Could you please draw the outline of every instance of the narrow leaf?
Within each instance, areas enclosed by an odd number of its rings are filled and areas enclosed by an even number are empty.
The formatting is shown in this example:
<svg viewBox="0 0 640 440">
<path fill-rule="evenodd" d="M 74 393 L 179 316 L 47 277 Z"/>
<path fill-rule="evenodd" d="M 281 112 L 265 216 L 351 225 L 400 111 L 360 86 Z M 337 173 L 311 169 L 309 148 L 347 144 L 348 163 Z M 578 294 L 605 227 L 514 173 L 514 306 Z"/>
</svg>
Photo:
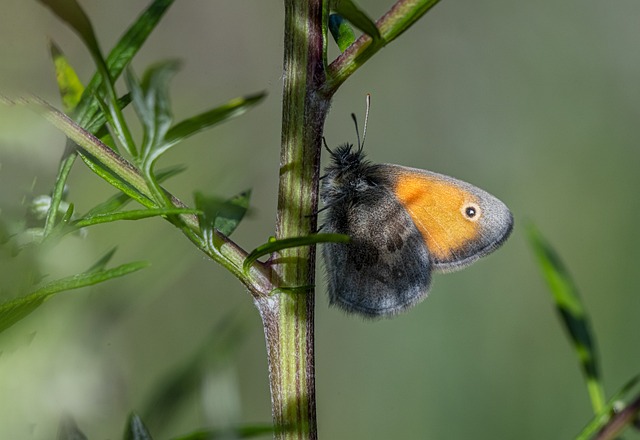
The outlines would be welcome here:
<svg viewBox="0 0 640 440">
<path fill-rule="evenodd" d="M 83 41 L 91 51 L 99 51 L 99 47 L 91 24 L 89 19 L 76 0 L 38 0 L 42 3 L 47 6 L 62 20 L 66 22 L 76 31 Z"/>
<path fill-rule="evenodd" d="M 337 13 L 348 20 L 355 26 L 373 39 L 374 43 L 378 42 L 381 38 L 380 32 L 371 18 L 363 11 L 351 0 L 336 0 L 334 3 L 333 8 Z"/>
<path fill-rule="evenodd" d="M 162 216 L 186 214 L 197 214 L 201 211 L 185 208 L 157 208 L 151 209 L 134 210 L 119 212 L 93 215 L 93 216 L 80 219 L 73 223 L 73 226 L 79 228 L 122 220 L 137 220 L 151 217 Z"/>
<path fill-rule="evenodd" d="M 133 199 L 130 196 L 124 193 L 118 193 L 113 196 L 104 202 L 94 207 L 82 217 L 86 218 L 99 215 L 117 211 L 120 209 Z M 175 166 L 169 167 L 157 173 L 156 177 L 159 183 L 169 178 L 178 174 L 187 168 L 181 165 L 177 165 Z"/>
<path fill-rule="evenodd" d="M 68 114 L 76 107 L 81 98 L 84 88 L 76 73 L 69 63 L 66 57 L 54 42 L 50 40 L 50 50 L 56 74 L 56 79 L 61 97 L 64 112 Z"/>
<path fill-rule="evenodd" d="M 241 115 L 261 101 L 266 95 L 264 92 L 258 94 L 234 99 L 221 106 L 182 121 L 173 126 L 167 133 L 165 137 L 165 142 L 171 146 L 185 139 L 190 136 L 231 118 Z"/>
<path fill-rule="evenodd" d="M 139 416 L 135 414 L 131 414 L 128 420 L 127 424 L 123 438 L 125 440 L 153 440 L 147 428 L 142 421 Z"/>
<path fill-rule="evenodd" d="M 174 0 L 155 0 L 149 6 L 138 18 L 118 42 L 107 57 L 106 62 L 111 78 L 115 80 L 119 77 L 123 70 L 144 43 L 150 34 L 155 28 L 170 6 L 173 4 Z M 98 104 L 94 97 L 102 82 L 102 76 L 97 72 L 91 80 L 86 88 L 75 115 L 77 121 L 82 127 L 90 119 L 92 118 L 98 109 Z"/>
<path fill-rule="evenodd" d="M 247 211 L 251 194 L 250 189 L 227 200 L 224 200 L 217 197 L 208 197 L 199 192 L 194 193 L 196 208 L 201 211 L 200 220 L 201 229 L 206 236 L 215 229 L 228 237 L 235 230 Z"/>
<path fill-rule="evenodd" d="M 331 14 L 329 18 L 329 29 L 341 52 L 344 52 L 355 40 L 355 34 L 348 21 L 338 14 Z"/>
<path fill-rule="evenodd" d="M 306 236 L 281 239 L 279 240 L 273 239 L 250 252 L 243 263 L 243 270 L 246 272 L 253 263 L 260 257 L 285 249 L 312 245 L 325 242 L 346 243 L 350 241 L 349 235 L 328 233 L 321 233 L 319 234 L 313 234 Z"/>
<path fill-rule="evenodd" d="M 113 247 L 95 263 L 87 271 L 87 273 L 93 273 L 101 271 L 105 269 L 108 263 L 111 259 L 115 253 L 118 247 Z"/>
<path fill-rule="evenodd" d="M 60 279 L 46 284 L 29 295 L 7 302 L 0 304 L 0 332 L 5 330 L 28 315 L 43 303 L 46 299 L 55 294 L 66 290 L 70 290 L 92 285 L 114 278 L 123 276 L 141 269 L 149 265 L 145 262 L 135 262 L 122 265 L 112 269 L 95 272 L 87 272 Z"/>
<path fill-rule="evenodd" d="M 598 414 L 604 406 L 604 390 L 598 367 L 599 362 L 589 322 L 589 318 L 580 298 L 578 290 L 568 271 L 553 248 L 548 244 L 533 225 L 528 225 L 529 240 L 538 261 L 539 266 L 546 280 L 553 298 L 560 317 L 570 337 L 582 368 L 585 378 L 594 413 Z"/>
</svg>

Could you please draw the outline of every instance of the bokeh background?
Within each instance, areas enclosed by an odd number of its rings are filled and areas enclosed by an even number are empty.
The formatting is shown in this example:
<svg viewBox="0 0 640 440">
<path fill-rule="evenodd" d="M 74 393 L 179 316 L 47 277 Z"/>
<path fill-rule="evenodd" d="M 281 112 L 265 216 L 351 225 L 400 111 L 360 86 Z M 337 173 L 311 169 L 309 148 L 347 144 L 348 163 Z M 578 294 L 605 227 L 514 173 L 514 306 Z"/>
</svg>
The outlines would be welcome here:
<svg viewBox="0 0 640 440">
<path fill-rule="evenodd" d="M 578 365 L 525 239 L 524 221 L 533 221 L 559 251 L 574 276 L 591 315 L 609 396 L 640 370 L 639 322 L 640 190 L 640 3 L 636 1 L 555 0 L 444 0 L 420 22 L 368 62 L 337 93 L 324 131 L 329 145 L 356 141 L 349 113 L 363 114 L 365 93 L 373 94 L 366 149 L 372 160 L 430 169 L 472 182 L 503 199 L 512 209 L 517 223 L 512 237 L 500 251 L 460 273 L 436 276 L 430 298 L 409 312 L 390 320 L 368 322 L 329 308 L 321 274 L 316 304 L 317 406 L 320 439 L 571 439 L 591 417 L 591 409 Z M 119 247 L 113 264 L 147 259 L 153 266 L 128 277 L 53 298 L 27 319 L 0 336 L 0 439 L 46 439 L 54 437 L 61 414 L 70 413 L 90 439 L 119 438 L 128 412 L 143 412 L 167 376 L 196 356 L 203 345 L 211 347 L 194 378 L 195 390 L 165 417 L 148 422 L 156 438 L 168 438 L 202 426 L 223 426 L 271 421 L 264 343 L 260 319 L 248 295 L 233 277 L 201 255 L 165 221 L 156 219 L 95 227 L 84 237 L 70 237 L 42 255 L 1 260 L 2 296 L 12 297 L 33 263 L 52 278 L 82 271 L 113 246 Z M 176 119 L 185 118 L 236 96 L 266 90 L 269 98 L 248 114 L 191 139 L 165 156 L 161 165 L 184 163 L 189 169 L 166 185 L 182 199 L 191 202 L 194 189 L 226 196 L 253 187 L 252 211 L 234 235 L 247 250 L 261 244 L 273 233 L 279 155 L 284 5 L 279 1 L 193 0 L 175 3 L 133 63 L 139 75 L 151 63 L 175 57 L 185 62 L 172 87 Z M 89 55 L 72 32 L 36 1 L 2 0 L 0 32 L 0 92 L 14 96 L 31 92 L 59 105 L 49 52 L 48 39 L 56 40 L 86 82 L 94 70 Z M 8 224 L 22 220 L 29 198 L 50 192 L 64 144 L 64 136 L 29 110 L 0 106 L 0 214 Z M 148 2 L 140 0 L 82 0 L 106 52 Z M 78 162 L 70 181 L 69 198 L 81 213 L 115 192 Z M 383 0 L 361 0 L 360 5 L 376 18 L 391 4 Z M 240 328 L 239 336 L 225 336 L 230 325 Z"/>
</svg>

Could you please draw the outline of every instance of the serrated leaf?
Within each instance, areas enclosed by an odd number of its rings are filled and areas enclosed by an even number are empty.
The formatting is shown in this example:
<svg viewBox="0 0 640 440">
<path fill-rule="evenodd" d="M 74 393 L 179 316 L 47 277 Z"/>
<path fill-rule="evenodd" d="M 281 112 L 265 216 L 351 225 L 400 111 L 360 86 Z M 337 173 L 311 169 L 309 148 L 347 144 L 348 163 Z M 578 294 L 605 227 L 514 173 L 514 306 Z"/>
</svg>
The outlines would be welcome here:
<svg viewBox="0 0 640 440">
<path fill-rule="evenodd" d="M 0 304 L 0 332 L 4 331 L 31 313 L 47 299 L 53 295 L 64 291 L 89 286 L 134 272 L 148 266 L 147 262 L 134 262 L 132 263 L 124 264 L 112 269 L 95 272 L 87 272 L 75 275 L 50 282 L 28 295 Z"/>
<path fill-rule="evenodd" d="M 194 193 L 194 197 L 196 206 L 202 213 L 199 217 L 202 232 L 206 236 L 214 231 L 214 229 L 229 237 L 236 228 L 246 213 L 249 206 L 251 191 L 247 190 L 227 200 L 216 197 L 208 197 L 199 192 Z"/>
<path fill-rule="evenodd" d="M 338 14 L 331 14 L 329 18 L 329 29 L 334 40 L 337 44 L 341 52 L 344 52 L 355 40 L 355 34 L 348 21 Z"/>
<path fill-rule="evenodd" d="M 381 35 L 374 21 L 351 0 L 335 0 L 333 4 L 333 9 L 340 15 L 346 19 L 363 32 L 370 36 L 376 44 L 381 39 Z"/>
<path fill-rule="evenodd" d="M 60 424 L 58 429 L 57 440 L 87 440 L 87 437 L 80 431 L 72 417 L 68 416 L 64 416 L 61 420 Z"/>
<path fill-rule="evenodd" d="M 599 361 L 586 310 L 581 300 L 577 287 L 565 266 L 556 252 L 546 241 L 533 225 L 527 227 L 530 243 L 537 258 L 538 264 L 548 285 L 560 317 L 569 335 L 583 371 L 592 405 L 595 413 L 599 413 L 604 404 L 604 390 L 598 367 Z"/>
<path fill-rule="evenodd" d="M 261 101 L 266 96 L 266 92 L 257 94 L 233 99 L 223 105 L 182 121 L 174 125 L 167 133 L 165 137 L 165 142 L 171 146 L 193 135 L 231 118 L 241 115 Z"/>
<path fill-rule="evenodd" d="M 281 239 L 279 240 L 273 239 L 250 252 L 243 263 L 243 270 L 246 272 L 257 259 L 263 256 L 285 249 L 311 245 L 328 242 L 341 243 L 346 243 L 350 240 L 349 236 L 344 234 L 324 233 L 319 233 L 306 236 Z"/>
<path fill-rule="evenodd" d="M 54 42 L 50 40 L 50 50 L 56 74 L 56 79 L 61 97 L 64 112 L 69 114 L 76 106 L 81 98 L 84 88 L 75 71 L 69 63 L 66 57 Z"/>
<path fill-rule="evenodd" d="M 125 440 L 152 440 L 152 437 L 149 432 L 147 428 L 143 422 L 137 414 L 131 414 L 127 422 L 127 424 L 123 438 Z"/>
</svg>

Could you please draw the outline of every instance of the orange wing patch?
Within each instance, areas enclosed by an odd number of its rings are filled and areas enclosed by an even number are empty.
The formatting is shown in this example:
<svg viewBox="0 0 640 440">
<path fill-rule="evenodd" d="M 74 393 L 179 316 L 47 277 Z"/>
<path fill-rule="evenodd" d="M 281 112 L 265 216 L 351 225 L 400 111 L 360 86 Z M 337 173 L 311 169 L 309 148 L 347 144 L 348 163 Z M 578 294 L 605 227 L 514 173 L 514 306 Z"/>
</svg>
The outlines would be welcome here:
<svg viewBox="0 0 640 440">
<path fill-rule="evenodd" d="M 471 221 L 464 216 L 462 211 L 464 206 L 469 203 L 477 203 L 476 198 L 462 188 L 456 186 L 450 182 L 431 176 L 414 173 L 403 173 L 398 175 L 395 187 L 395 194 L 410 215 L 419 231 L 423 237 L 430 253 L 437 259 L 442 261 L 449 260 L 454 253 L 466 243 L 475 239 L 479 236 L 479 226 L 477 222 Z"/>
</svg>

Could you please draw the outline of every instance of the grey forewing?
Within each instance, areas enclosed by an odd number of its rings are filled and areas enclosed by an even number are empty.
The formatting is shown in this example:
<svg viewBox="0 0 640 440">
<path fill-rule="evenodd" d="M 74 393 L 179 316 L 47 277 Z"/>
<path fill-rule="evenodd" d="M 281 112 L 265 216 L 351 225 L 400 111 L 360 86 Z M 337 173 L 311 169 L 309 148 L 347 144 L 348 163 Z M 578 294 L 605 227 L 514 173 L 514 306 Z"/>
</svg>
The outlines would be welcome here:
<svg viewBox="0 0 640 440">
<path fill-rule="evenodd" d="M 387 185 L 377 185 L 334 206 L 326 220 L 326 226 L 330 231 L 349 235 L 352 240 L 347 244 L 324 244 L 323 253 L 328 270 L 330 302 L 347 310 L 373 317 L 397 313 L 415 304 L 426 296 L 430 283 L 430 266 L 428 253 L 422 237 L 401 204 L 389 190 Z"/>
</svg>

